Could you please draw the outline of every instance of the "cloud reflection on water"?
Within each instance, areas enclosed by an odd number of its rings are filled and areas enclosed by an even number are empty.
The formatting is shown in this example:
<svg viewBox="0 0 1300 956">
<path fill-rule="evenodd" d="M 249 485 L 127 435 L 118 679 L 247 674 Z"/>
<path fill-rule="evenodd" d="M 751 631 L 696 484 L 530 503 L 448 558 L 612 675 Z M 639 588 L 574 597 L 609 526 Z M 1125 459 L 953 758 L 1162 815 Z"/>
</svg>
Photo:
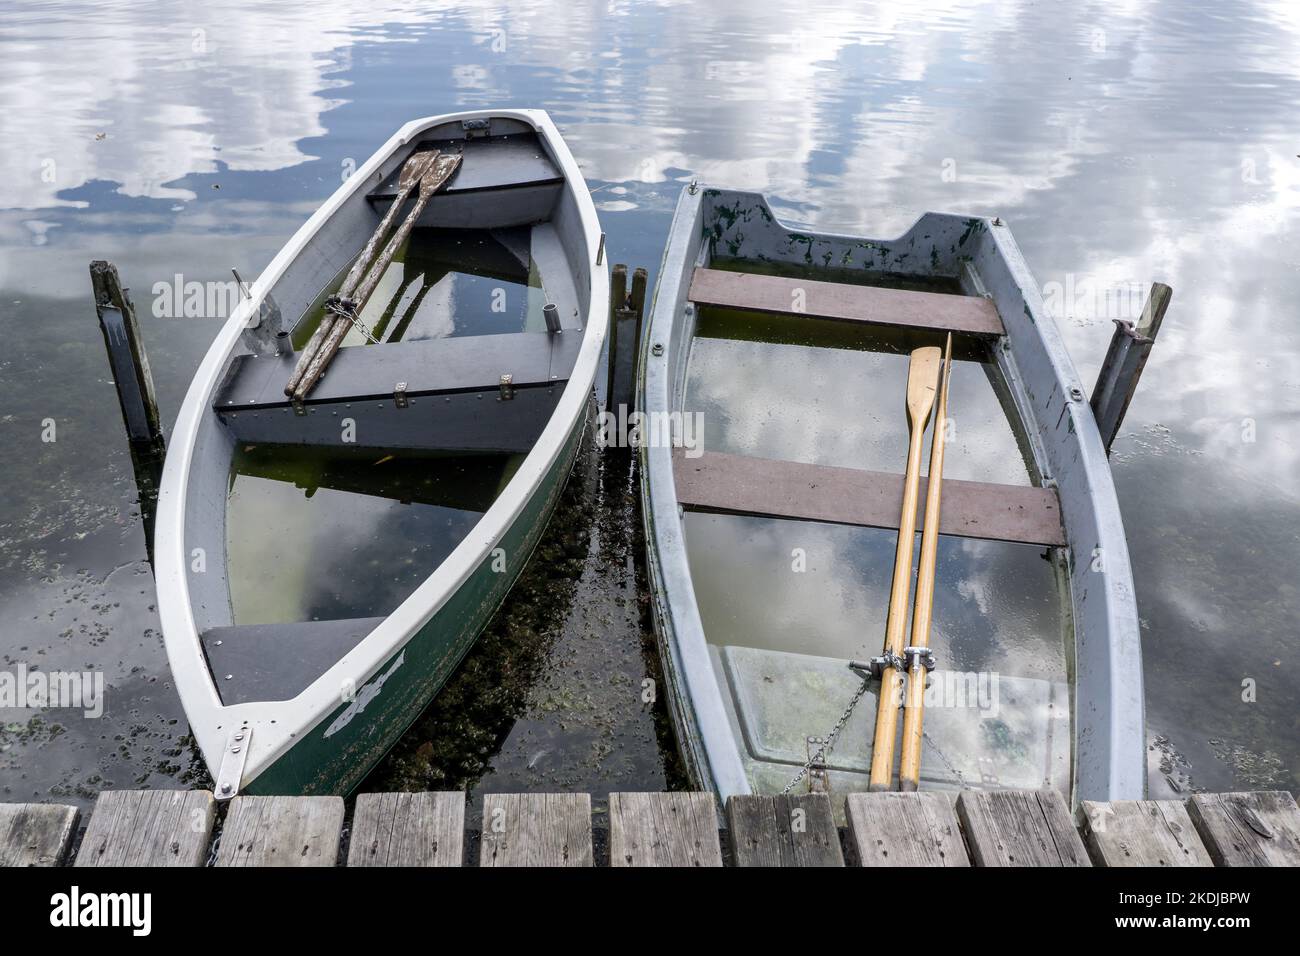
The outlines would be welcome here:
<svg viewBox="0 0 1300 956">
<path fill-rule="evenodd" d="M 612 251 L 659 247 L 642 234 L 660 228 L 682 181 L 691 177 L 770 192 L 783 214 L 841 231 L 897 234 L 926 209 L 1005 216 L 1042 283 L 1092 275 L 1104 284 L 1161 279 L 1175 287 L 1173 307 L 1115 453 L 1115 468 L 1135 565 L 1144 628 L 1150 734 L 1171 739 L 1153 750 L 1153 791 L 1166 796 L 1172 786 L 1298 785 L 1294 703 L 1300 692 L 1286 643 L 1300 614 L 1292 571 L 1299 562 L 1300 332 L 1292 319 L 1300 293 L 1300 167 L 1294 135 L 1294 104 L 1300 100 L 1300 9 L 1288 2 L 1195 5 L 1136 0 L 1117 5 L 826 3 L 606 4 L 555 9 L 533 0 L 509 3 L 345 2 L 313 6 L 221 0 L 201 4 L 31 3 L 9 9 L 0 54 L 0 133 L 9 145 L 0 158 L 0 325 L 36 309 L 44 325 L 12 365 L 0 356 L 0 391 L 21 411 L 40 375 L 57 376 L 74 350 L 98 347 L 85 313 L 85 259 L 113 256 L 139 291 L 175 272 L 226 279 L 232 262 L 253 275 L 337 183 L 346 160 L 362 160 L 403 120 L 426 113 L 502 103 L 550 108 L 592 184 L 626 188 L 602 212 Z M 101 500 L 122 465 L 100 381 L 65 413 L 87 423 L 78 455 L 50 453 L 75 495 Z M 172 412 L 216 325 L 146 322 L 165 408 Z M 1097 373 L 1111 324 L 1077 308 L 1057 320 L 1085 381 Z M 13 549 L 42 540 L 19 513 L 0 512 Z M 1172 749 L 1190 755 L 1188 776 L 1164 775 L 1157 760 Z M 112 560 L 70 552 L 70 565 L 130 561 L 131 541 Z M 1261 680 L 1257 704 L 1240 701 L 1241 679 Z M 1215 677 L 1188 662 L 1223 658 Z"/>
</svg>

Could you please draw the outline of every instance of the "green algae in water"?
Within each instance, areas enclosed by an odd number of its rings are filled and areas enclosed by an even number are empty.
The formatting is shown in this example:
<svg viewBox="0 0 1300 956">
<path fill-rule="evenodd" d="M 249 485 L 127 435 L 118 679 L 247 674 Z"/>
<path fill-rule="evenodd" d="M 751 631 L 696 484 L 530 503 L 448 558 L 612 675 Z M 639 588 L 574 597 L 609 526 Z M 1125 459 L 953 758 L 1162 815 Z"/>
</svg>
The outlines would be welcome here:
<svg viewBox="0 0 1300 956">
<path fill-rule="evenodd" d="M 523 456 L 456 456 L 255 445 L 236 450 L 228 498 L 227 533 L 232 605 L 236 624 L 261 624 L 388 615 L 452 552 L 509 482 Z"/>
</svg>

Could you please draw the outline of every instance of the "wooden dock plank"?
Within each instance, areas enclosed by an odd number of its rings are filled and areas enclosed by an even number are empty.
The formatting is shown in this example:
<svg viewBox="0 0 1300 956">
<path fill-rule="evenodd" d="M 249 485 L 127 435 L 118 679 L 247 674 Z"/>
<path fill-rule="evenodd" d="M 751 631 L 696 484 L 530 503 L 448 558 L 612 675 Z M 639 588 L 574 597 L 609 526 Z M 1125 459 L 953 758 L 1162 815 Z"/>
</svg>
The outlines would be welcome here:
<svg viewBox="0 0 1300 956">
<path fill-rule="evenodd" d="M 99 794 L 76 860 L 77 867 L 132 866 L 160 866 L 201 867 L 207 859 L 209 842 L 215 818 L 215 802 L 211 793 L 205 790 L 189 791 L 146 790 L 142 791 L 104 791 Z"/>
<path fill-rule="evenodd" d="M 1188 805 L 1189 816 L 1205 844 L 1211 858 L 1216 866 L 1300 866 L 1300 810 L 1294 797 L 1286 791 L 1263 791 L 1259 792 L 1216 794 L 1195 794 Z"/>
<path fill-rule="evenodd" d="M 1004 335 L 1004 328 L 993 301 L 985 297 L 914 291 L 731 271 L 696 268 L 688 296 L 696 304 L 804 317 L 930 329 L 987 336 Z"/>
<path fill-rule="evenodd" d="M 461 792 L 423 792 L 419 793 L 375 793 L 358 795 L 354 812 L 348 858 L 348 866 L 417 866 L 460 867 L 464 861 L 465 794 Z"/>
<path fill-rule="evenodd" d="M 1122 801 L 1106 802 L 1085 800 L 1081 802 L 1084 815 L 1084 836 L 1094 864 L 1110 867 L 1148 866 L 1181 867 L 1207 867 L 1213 865 L 1207 850 L 1195 830 L 1184 804 L 1177 801 Z"/>
<path fill-rule="evenodd" d="M 483 829 L 480 850 L 480 867 L 540 866 L 545 867 L 584 867 L 593 865 L 590 795 L 585 793 L 540 793 L 536 794 L 488 794 L 484 796 Z"/>
<path fill-rule="evenodd" d="M 664 793 L 611 793 L 609 798 L 610 830 L 610 864 L 614 867 L 721 867 L 722 861 L 714 797 L 707 793 L 668 792 Z"/>
<path fill-rule="evenodd" d="M 290 866 L 294 867 L 331 866 L 336 864 L 344 813 L 343 798 L 332 796 L 291 797 L 284 796 L 238 796 L 231 801 L 216 853 L 215 866 Z"/>
<path fill-rule="evenodd" d="M 828 795 L 808 793 L 791 795 L 734 795 L 728 798 L 726 810 L 734 864 L 741 867 L 843 867 L 845 863 Z"/>
<path fill-rule="evenodd" d="M 957 810 L 974 863 L 978 866 L 1092 866 L 1061 795 L 1053 789 L 1026 790 L 962 791 L 957 802 Z"/>
<path fill-rule="evenodd" d="M 74 834 L 79 814 L 77 807 L 60 805 L 27 803 L 23 804 L 0 804 L 0 867 L 57 866 L 62 862 Z"/>
<path fill-rule="evenodd" d="M 856 469 L 750 457 L 710 451 L 689 459 L 682 448 L 673 450 L 674 476 L 678 499 L 686 509 L 716 513 L 751 514 L 897 530 L 904 479 L 902 475 Z M 1057 493 L 1051 488 L 995 484 L 944 479 L 940 529 L 941 534 L 1051 546 L 1066 545 Z M 918 528 L 923 521 L 927 478 L 920 478 Z"/>
<path fill-rule="evenodd" d="M 846 813 L 850 842 L 860 866 L 907 867 L 967 867 L 971 865 L 952 800 L 949 795 L 936 792 L 899 792 L 853 793 L 846 798 Z"/>
</svg>

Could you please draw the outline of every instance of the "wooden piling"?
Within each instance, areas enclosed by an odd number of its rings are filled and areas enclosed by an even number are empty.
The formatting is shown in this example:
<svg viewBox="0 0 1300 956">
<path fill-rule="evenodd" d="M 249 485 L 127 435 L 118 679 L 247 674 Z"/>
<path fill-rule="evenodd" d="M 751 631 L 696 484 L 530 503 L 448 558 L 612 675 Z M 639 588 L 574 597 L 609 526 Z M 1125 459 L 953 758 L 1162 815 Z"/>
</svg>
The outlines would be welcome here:
<svg viewBox="0 0 1300 956">
<path fill-rule="evenodd" d="M 643 318 L 647 292 L 648 276 L 647 269 L 638 266 L 634 271 L 629 298 L 629 307 L 635 314 L 634 334 L 632 344 L 634 358 L 632 363 L 633 379 L 633 387 L 635 391 L 635 381 L 639 355 Z"/>
<path fill-rule="evenodd" d="M 627 296 L 627 266 L 621 263 L 613 266 L 610 290 L 610 314 L 607 338 L 607 374 L 606 411 L 616 411 L 615 392 L 615 379 L 618 360 L 618 338 L 619 322 L 625 307 Z"/>
<path fill-rule="evenodd" d="M 94 260 L 89 266 L 97 315 L 127 433 L 144 534 L 147 557 L 151 565 L 153 560 L 153 532 L 157 498 L 165 454 L 165 441 L 149 364 L 133 306 L 114 265 L 104 260 Z"/>
<path fill-rule="evenodd" d="M 97 314 L 110 362 L 120 406 L 129 438 L 134 442 L 150 443 L 161 439 L 162 431 L 152 376 L 133 306 L 114 265 L 106 260 L 95 260 L 89 265 Z"/>
<path fill-rule="evenodd" d="M 648 274 L 646 269 L 639 267 L 633 271 L 629 288 L 627 265 L 617 263 L 612 269 L 611 286 L 606 399 L 605 407 L 607 411 L 615 412 L 619 405 L 634 405 L 641 332 L 648 284 Z"/>
<path fill-rule="evenodd" d="M 1142 314 L 1137 324 L 1120 319 L 1115 320 L 1116 328 L 1092 394 L 1090 403 L 1100 431 L 1104 447 L 1109 452 L 1134 394 L 1171 299 L 1172 289 L 1167 285 L 1155 281 L 1152 285 Z"/>
</svg>

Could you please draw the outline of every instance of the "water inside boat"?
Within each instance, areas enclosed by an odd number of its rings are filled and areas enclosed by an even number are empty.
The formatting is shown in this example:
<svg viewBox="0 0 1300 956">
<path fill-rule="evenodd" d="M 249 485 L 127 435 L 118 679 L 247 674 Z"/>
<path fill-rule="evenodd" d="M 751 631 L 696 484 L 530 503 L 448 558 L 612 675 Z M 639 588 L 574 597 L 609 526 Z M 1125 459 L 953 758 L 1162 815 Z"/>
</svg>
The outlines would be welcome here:
<svg viewBox="0 0 1300 956">
<path fill-rule="evenodd" d="M 251 625 L 387 616 L 451 553 L 505 487 L 524 457 L 520 455 L 447 456 L 409 452 L 374 452 L 278 445 L 242 446 L 236 453 L 227 505 L 227 539 L 234 624 Z"/>
<path fill-rule="evenodd" d="M 721 687 L 751 781 L 758 791 L 780 791 L 809 756 L 807 737 L 828 734 L 861 681 L 845 664 L 881 654 L 897 531 L 772 517 L 686 511 L 684 529 L 696 597 Z M 929 787 L 985 785 L 1069 788 L 1069 695 L 1071 631 L 1067 588 L 1059 558 L 1041 546 L 945 535 L 940 538 L 931 642 L 941 667 L 932 677 L 922 781 Z M 682 408 L 702 415 L 705 451 L 901 474 L 909 444 L 904 402 L 910 350 L 944 341 L 938 333 L 701 307 L 691 348 Z M 1025 486 L 1038 483 L 1034 461 L 987 345 L 976 338 L 955 337 L 944 478 Z M 875 714 L 874 694 L 868 694 L 839 738 L 829 763 L 832 789 L 865 789 Z M 912 279 L 905 287 L 919 291 L 957 291 Z M 743 262 L 745 272 L 763 271 L 760 263 Z M 877 275 L 870 284 L 903 286 Z M 929 460 L 929 432 L 921 460 Z"/>
<path fill-rule="evenodd" d="M 418 229 L 386 269 L 374 293 L 359 314 L 360 321 L 378 343 L 407 342 L 459 336 L 474 336 L 545 330 L 542 310 L 546 301 L 538 266 L 531 256 L 529 228 L 521 227 L 497 230 L 451 229 Z M 293 332 L 294 348 L 302 349 L 325 315 L 325 301 L 334 290 L 333 285 L 322 292 Z M 344 340 L 344 347 L 374 344 L 360 328 L 353 328 Z"/>
<path fill-rule="evenodd" d="M 523 458 L 522 454 L 455 455 L 398 448 L 368 450 L 361 434 L 358 449 L 339 444 L 302 446 L 271 443 L 240 444 L 233 457 L 227 505 L 227 542 L 234 625 L 254 625 L 387 616 L 449 555 L 501 492 Z M 393 343 L 545 330 L 540 273 L 530 254 L 530 228 L 502 230 L 417 229 L 387 269 L 359 318 L 376 343 L 360 329 L 350 331 L 344 347 L 386 348 Z M 292 332 L 296 347 L 304 346 L 322 317 L 330 286 Z"/>
<path fill-rule="evenodd" d="M 556 244 L 549 227 L 514 226 L 497 229 L 425 228 L 415 230 L 388 267 L 308 406 L 296 413 L 280 392 L 295 357 L 243 358 L 217 405 L 235 439 L 225 500 L 225 547 L 230 622 L 203 631 L 203 646 L 225 702 L 291 698 L 394 611 L 459 545 L 508 484 L 551 414 L 581 337 L 547 335 L 543 306 L 549 301 L 567 301 L 571 280 L 552 262 L 541 268 L 534 255 L 555 257 Z M 324 303 L 342 279 L 341 273 L 305 310 L 290 335 L 301 350 L 324 315 Z M 401 403 L 393 393 L 398 380 L 409 379 L 412 394 Z M 518 388 L 506 389 L 499 380 L 512 371 Z"/>
</svg>

